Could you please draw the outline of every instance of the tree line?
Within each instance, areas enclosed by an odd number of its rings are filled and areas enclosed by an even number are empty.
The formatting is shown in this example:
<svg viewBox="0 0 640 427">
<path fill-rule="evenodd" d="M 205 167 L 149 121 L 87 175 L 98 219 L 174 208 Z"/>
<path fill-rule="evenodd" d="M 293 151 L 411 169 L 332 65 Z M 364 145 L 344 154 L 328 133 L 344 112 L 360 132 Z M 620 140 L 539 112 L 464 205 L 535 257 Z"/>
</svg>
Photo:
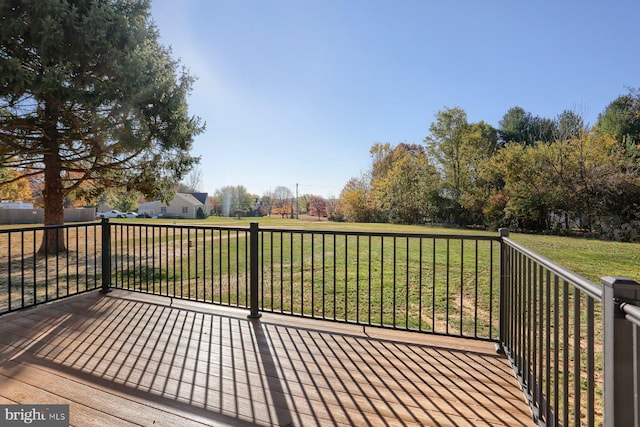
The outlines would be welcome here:
<svg viewBox="0 0 640 427">
<path fill-rule="evenodd" d="M 496 129 L 483 121 L 470 123 L 463 108 L 446 108 L 437 113 L 422 144 L 404 143 L 374 143 L 370 149 L 372 163 L 370 169 L 348 181 L 339 196 L 334 219 L 361 222 L 383 222 L 413 224 L 434 223 L 492 228 L 501 227 L 527 231 L 565 233 L 577 231 L 604 238 L 620 240 L 637 240 L 640 236 L 640 149 L 640 96 L 638 91 L 630 90 L 628 94 L 618 97 L 600 114 L 592 127 L 586 126 L 581 116 L 573 111 L 564 111 L 554 118 L 538 117 L 520 107 L 509 108 Z"/>
<path fill-rule="evenodd" d="M 307 194 L 296 196 L 287 186 L 278 186 L 274 189 L 266 192 L 261 196 L 249 193 L 245 187 L 241 185 L 227 186 L 217 189 L 211 198 L 211 211 L 213 215 L 224 216 L 252 216 L 256 217 L 267 216 L 272 216 L 284 218 L 294 218 L 301 213 L 316 217 L 319 220 L 330 217 L 335 209 L 336 200 L 325 198 L 319 195 Z"/>
</svg>

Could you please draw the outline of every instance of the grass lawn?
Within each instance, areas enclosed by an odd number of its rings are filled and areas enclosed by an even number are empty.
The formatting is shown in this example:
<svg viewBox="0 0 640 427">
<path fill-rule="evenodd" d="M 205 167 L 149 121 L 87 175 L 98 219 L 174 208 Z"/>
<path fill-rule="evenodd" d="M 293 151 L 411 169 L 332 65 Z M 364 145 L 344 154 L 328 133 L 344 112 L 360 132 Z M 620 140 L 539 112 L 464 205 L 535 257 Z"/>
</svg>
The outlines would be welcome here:
<svg viewBox="0 0 640 427">
<path fill-rule="evenodd" d="M 606 276 L 621 276 L 628 277 L 640 282 L 640 243 L 632 243 L 610 242 L 577 237 L 546 236 L 525 234 L 512 234 L 511 238 L 538 253 L 598 284 L 600 283 L 600 278 Z"/>
<path fill-rule="evenodd" d="M 461 239 L 456 230 L 374 224 L 329 223 L 325 221 L 260 218 L 261 230 L 259 248 L 261 307 L 266 310 L 293 314 L 298 313 L 332 319 L 391 325 L 398 327 L 488 337 L 497 333 L 498 242 L 490 240 Z M 229 219 L 211 218 L 205 221 L 116 220 L 112 242 L 118 253 L 113 260 L 115 286 L 130 287 L 161 294 L 177 294 L 201 300 L 213 300 L 222 304 L 245 305 L 248 284 L 247 243 L 248 236 L 245 231 L 254 219 Z M 392 231 L 406 233 L 402 235 L 384 235 Z M 210 229 L 204 225 L 235 228 Z M 422 236 L 427 233 L 435 234 L 437 238 Z M 348 232 L 369 232 L 373 234 L 353 234 Z"/>
<path fill-rule="evenodd" d="M 640 243 L 627 243 L 603 241 L 586 238 L 512 233 L 510 237 L 515 241 L 598 284 L 603 276 L 621 276 L 628 277 L 640 282 Z M 315 217 L 301 216 L 300 220 L 276 218 L 229 218 L 211 217 L 206 220 L 189 221 L 185 220 L 176 220 L 180 223 L 226 226 L 249 226 L 250 222 L 258 222 L 261 227 L 268 227 L 311 230 L 332 230 L 382 232 L 409 232 L 441 234 L 468 234 L 495 235 L 495 232 L 439 227 L 360 223 L 338 223 L 326 221 L 317 221 Z M 133 219 L 126 222 L 140 221 L 166 224 L 167 220 L 139 220 Z"/>
<path fill-rule="evenodd" d="M 602 241 L 584 238 L 512 233 L 511 238 L 538 253 L 598 284 L 602 276 L 625 276 L 640 282 L 640 243 L 626 243 Z M 319 222 L 316 217 L 302 216 L 300 220 L 276 218 L 231 218 L 211 217 L 205 220 L 124 219 L 112 220 L 113 222 L 153 224 L 215 225 L 220 226 L 248 227 L 251 222 L 258 222 L 261 227 L 313 230 L 327 230 L 389 232 L 396 231 L 441 234 L 472 234 L 495 235 L 495 232 L 424 226 L 411 226 L 387 224 L 352 223 L 337 223 L 324 220 Z M 31 227 L 35 225 L 2 225 L 0 229 Z"/>
</svg>

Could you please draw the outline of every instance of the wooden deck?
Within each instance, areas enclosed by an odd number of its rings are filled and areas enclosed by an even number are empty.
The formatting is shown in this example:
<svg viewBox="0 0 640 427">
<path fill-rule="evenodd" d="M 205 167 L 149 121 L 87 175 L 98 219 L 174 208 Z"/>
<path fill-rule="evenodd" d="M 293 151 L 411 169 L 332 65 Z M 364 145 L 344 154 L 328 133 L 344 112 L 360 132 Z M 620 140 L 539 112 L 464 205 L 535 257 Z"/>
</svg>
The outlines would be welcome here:
<svg viewBox="0 0 640 427">
<path fill-rule="evenodd" d="M 492 343 L 403 332 L 266 314 L 259 320 L 246 319 L 247 312 L 121 291 L 105 294 L 91 293 L 0 317 L 0 403 L 70 404 L 70 425 L 85 426 L 145 425 L 150 426 L 241 425 L 316 426 L 346 425 L 533 426 L 531 414 L 506 359 L 496 354 Z"/>
</svg>

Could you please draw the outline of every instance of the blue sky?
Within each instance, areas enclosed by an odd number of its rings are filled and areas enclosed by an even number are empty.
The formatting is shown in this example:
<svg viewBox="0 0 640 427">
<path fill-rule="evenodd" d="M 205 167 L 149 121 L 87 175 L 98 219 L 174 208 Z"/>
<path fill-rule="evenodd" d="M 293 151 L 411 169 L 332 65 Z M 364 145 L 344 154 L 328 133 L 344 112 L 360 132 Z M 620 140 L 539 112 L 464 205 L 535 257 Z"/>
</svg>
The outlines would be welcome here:
<svg viewBox="0 0 640 427">
<path fill-rule="evenodd" d="M 207 131 L 196 137 L 193 154 L 201 156 L 202 190 L 211 193 L 225 185 L 244 185 L 249 192 L 260 195 L 281 185 L 303 193 L 337 196 L 348 180 L 370 167 L 369 147 L 375 142 L 422 143 L 438 110 L 457 106 L 466 110 L 470 122 L 484 120 L 495 127 L 510 107 L 519 106 L 535 115 L 552 118 L 568 108 L 580 114 L 591 125 L 611 101 L 631 88 L 640 87 L 640 34 L 637 29 L 640 4 L 637 0 L 587 1 L 450 0 L 206 0 L 152 0 L 152 17 L 160 32 L 161 40 L 198 80 L 189 99 L 190 112 L 207 121 Z"/>
</svg>

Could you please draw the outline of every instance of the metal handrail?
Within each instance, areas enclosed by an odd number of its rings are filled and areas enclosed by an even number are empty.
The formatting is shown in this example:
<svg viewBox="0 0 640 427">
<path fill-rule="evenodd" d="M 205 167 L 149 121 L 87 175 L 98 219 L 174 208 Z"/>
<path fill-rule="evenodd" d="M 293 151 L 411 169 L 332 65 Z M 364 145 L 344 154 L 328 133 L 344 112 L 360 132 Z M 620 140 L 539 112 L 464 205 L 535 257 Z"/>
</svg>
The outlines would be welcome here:
<svg viewBox="0 0 640 427">
<path fill-rule="evenodd" d="M 624 319 L 634 324 L 635 326 L 640 327 L 640 307 L 635 305 L 631 304 L 625 302 L 620 305 L 620 310 L 624 315 Z"/>
<path fill-rule="evenodd" d="M 602 300 L 603 292 L 602 287 L 595 284 L 591 281 L 578 274 L 571 271 L 566 268 L 559 265 L 547 258 L 534 252 L 520 244 L 504 236 L 503 241 L 528 257 L 532 259 L 562 279 L 573 284 L 575 286 L 581 291 L 585 293 L 599 302 Z"/>
<path fill-rule="evenodd" d="M 602 376 L 598 374 L 596 327 L 601 324 L 600 309 L 605 296 L 603 288 L 517 243 L 503 235 L 501 295 L 501 342 L 537 420 L 547 426 L 585 425 L 595 427 L 597 418 L 602 416 L 603 410 L 595 396 L 602 393 Z"/>
<path fill-rule="evenodd" d="M 300 229 L 281 227 L 259 227 L 259 232 L 282 232 L 298 234 L 319 234 L 345 236 L 357 236 L 366 237 L 370 236 L 383 237 L 412 238 L 431 238 L 457 240 L 467 240 L 469 239 L 483 241 L 497 241 L 501 239 L 498 235 L 465 234 L 448 234 L 430 233 L 408 232 L 357 231 L 339 230 L 324 230 Z"/>
</svg>

